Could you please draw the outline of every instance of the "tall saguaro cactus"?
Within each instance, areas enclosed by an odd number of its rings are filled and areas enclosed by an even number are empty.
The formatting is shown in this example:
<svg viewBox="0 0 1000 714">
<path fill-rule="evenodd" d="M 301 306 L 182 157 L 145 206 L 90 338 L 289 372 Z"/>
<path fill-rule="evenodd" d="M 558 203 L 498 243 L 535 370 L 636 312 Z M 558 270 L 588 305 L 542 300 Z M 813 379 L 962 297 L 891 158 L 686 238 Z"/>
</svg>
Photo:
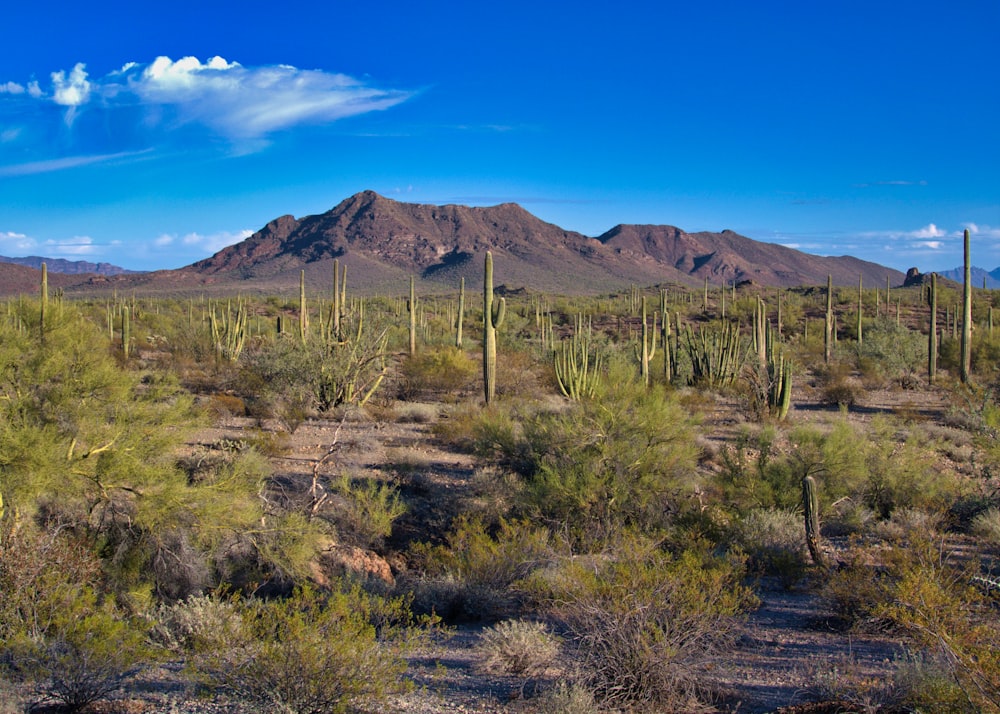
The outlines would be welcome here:
<svg viewBox="0 0 1000 714">
<path fill-rule="evenodd" d="M 47 265 L 44 261 L 41 265 L 40 303 L 40 339 L 44 344 L 45 338 L 45 323 L 48 301 L 48 286 Z"/>
<path fill-rule="evenodd" d="M 409 355 L 412 356 L 416 354 L 417 309 L 418 310 L 417 300 L 415 292 L 415 279 L 411 274 L 409 289 L 409 297 L 406 303 L 406 308 L 409 314 Z"/>
<path fill-rule="evenodd" d="M 637 346 L 637 355 L 640 365 L 640 375 L 645 386 L 650 386 L 650 379 L 649 364 L 655 355 L 656 349 L 656 314 L 654 311 L 652 329 L 650 330 L 647 320 L 647 299 L 644 295 L 641 299 L 641 345 Z"/>
<path fill-rule="evenodd" d="M 826 302 L 825 327 L 824 340 L 824 359 L 827 364 L 831 361 L 832 351 L 832 346 L 834 338 L 834 325 L 833 308 L 832 285 L 832 275 L 828 275 L 827 281 Z"/>
<path fill-rule="evenodd" d="M 460 288 L 458 302 L 456 325 L 456 347 L 462 350 L 463 342 L 463 320 L 465 308 L 465 277 L 460 278 Z"/>
<path fill-rule="evenodd" d="M 307 337 L 308 322 L 305 281 L 305 271 L 301 269 L 300 276 L 299 311 L 299 331 L 301 341 L 305 344 Z"/>
<path fill-rule="evenodd" d="M 496 330 L 502 325 L 506 310 L 505 300 L 502 296 L 495 305 L 493 290 L 493 262 L 491 252 L 487 251 L 485 258 L 484 287 L 483 334 L 483 354 L 484 388 L 485 403 L 489 404 L 494 402 L 496 390 Z"/>
<path fill-rule="evenodd" d="M 928 362 L 928 379 L 929 383 L 933 383 L 936 377 L 937 361 L 937 353 L 938 349 L 937 342 L 937 273 L 932 273 L 930 277 L 930 283 L 928 299 L 929 305 L 929 313 Z"/>
<path fill-rule="evenodd" d="M 863 344 L 862 326 L 863 318 L 863 275 L 859 275 L 858 301 L 857 324 L 857 341 L 859 346 Z"/>
<path fill-rule="evenodd" d="M 963 312 L 961 342 L 961 360 L 960 379 L 962 383 L 969 383 L 971 367 L 971 338 L 972 316 L 971 273 L 970 248 L 970 229 L 964 229 L 964 273 L 963 296 Z"/>
</svg>

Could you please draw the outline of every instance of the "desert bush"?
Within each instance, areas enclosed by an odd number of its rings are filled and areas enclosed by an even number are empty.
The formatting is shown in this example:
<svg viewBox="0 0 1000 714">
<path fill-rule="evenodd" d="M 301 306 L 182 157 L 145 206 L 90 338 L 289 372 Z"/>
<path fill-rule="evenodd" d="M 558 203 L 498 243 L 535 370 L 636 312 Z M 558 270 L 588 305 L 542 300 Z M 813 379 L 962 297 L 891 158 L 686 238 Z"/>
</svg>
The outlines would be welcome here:
<svg viewBox="0 0 1000 714">
<path fill-rule="evenodd" d="M 693 421 L 673 395 L 647 388 L 633 380 L 616 380 L 611 373 L 594 398 L 574 405 L 562 413 L 542 413 L 523 422 L 524 440 L 528 445 L 530 470 L 526 476 L 525 513 L 548 524 L 553 531 L 564 532 L 582 548 L 600 548 L 600 544 L 631 526 L 648 529 L 663 527 L 686 502 L 696 486 L 693 478 L 698 450 L 694 436 Z"/>
<path fill-rule="evenodd" d="M 768 509 L 753 509 L 741 517 L 732 527 L 732 541 L 747 555 L 749 568 L 760 573 L 779 576 L 785 584 L 792 585 L 804 575 L 807 562 L 804 556 L 804 530 L 803 519 L 800 513 L 792 510 Z"/>
<path fill-rule="evenodd" d="M 465 389 L 471 385 L 479 370 L 478 364 L 469 357 L 466 352 L 455 347 L 441 347 L 420 352 L 405 359 L 400 366 L 400 396 L 409 400 L 425 392 L 446 393 Z"/>
<path fill-rule="evenodd" d="M 398 491 L 393 485 L 376 482 L 373 478 L 354 481 L 345 473 L 333 486 L 333 491 L 341 499 L 342 506 L 323 516 L 336 525 L 341 538 L 349 540 L 354 544 L 366 548 L 379 548 L 391 533 L 394 521 L 406 512 L 406 506 L 400 497 Z"/>
<path fill-rule="evenodd" d="M 146 644 L 146 623 L 119 610 L 110 599 L 100 597 L 91 586 L 63 580 L 65 573 L 51 572 L 59 567 L 56 563 L 43 563 L 43 569 L 50 572 L 47 576 L 35 579 L 37 602 L 25 603 L 25 594 L 5 591 L 5 595 L 21 602 L 22 608 L 5 607 L 3 627 L 5 634 L 0 660 L 9 661 L 8 674 L 14 679 L 30 683 L 38 705 L 56 702 L 63 711 L 78 711 L 117 692 L 130 672 L 152 660 L 153 652 Z"/>
<path fill-rule="evenodd" d="M 366 702 L 376 701 L 405 685 L 401 677 L 407 665 L 403 656 L 412 632 L 404 601 L 385 602 L 356 590 L 323 594 L 302 588 L 286 599 L 236 601 L 240 620 L 235 632 L 223 631 L 191 660 L 192 668 L 206 684 L 226 691 L 256 706 L 299 714 L 326 714 L 352 711 Z M 396 613 L 395 624 L 383 616 L 387 609 Z M 380 613 L 378 628 L 369 618 L 374 610 Z"/>
<path fill-rule="evenodd" d="M 944 543 L 918 532 L 912 532 L 904 545 L 884 552 L 884 569 L 879 577 L 873 577 L 872 566 L 860 558 L 829 577 L 827 592 L 836 594 L 834 600 L 851 622 L 875 624 L 882 628 L 890 628 L 908 639 L 912 647 L 945 665 L 949 677 L 960 690 L 971 711 L 991 711 L 1000 708 L 1000 657 L 994 645 L 1000 639 L 1000 628 L 995 615 L 996 601 L 988 593 L 976 587 L 977 563 L 960 564 L 949 556 Z"/>
<path fill-rule="evenodd" d="M 864 326 L 863 342 L 858 348 L 858 363 L 864 379 L 880 382 L 892 381 L 898 384 L 911 383 L 916 374 L 926 370 L 927 348 L 927 336 L 897 324 L 894 319 L 880 317 L 875 320 L 873 324 Z"/>
<path fill-rule="evenodd" d="M 574 649 L 582 682 L 605 706 L 641 709 L 654 707 L 659 711 L 690 711 L 704 706 L 712 694 L 704 674 L 726 645 L 735 638 L 737 617 L 752 601 L 749 591 L 740 583 L 745 567 L 735 558 L 717 558 L 690 550 L 673 557 L 638 539 L 623 543 L 613 557 L 584 563 L 577 560 L 564 563 L 559 573 L 546 579 L 551 611 L 565 629 L 568 643 Z"/>
<path fill-rule="evenodd" d="M 981 539 L 986 543 L 994 547 L 1000 547 L 1000 508 L 996 507 L 992 507 L 976 516 L 972 522 L 972 533 Z"/>
<path fill-rule="evenodd" d="M 582 685 L 574 682 L 561 681 L 554 687 L 546 691 L 538 697 L 532 710 L 536 714 L 598 714 L 601 710 L 596 701 L 592 692 Z"/>
<path fill-rule="evenodd" d="M 422 570 L 424 579 L 415 585 L 416 590 L 414 606 L 420 613 L 433 611 L 447 619 L 488 619 L 503 616 L 515 609 L 520 595 L 517 585 L 533 572 L 551 560 L 553 549 L 548 531 L 525 522 L 501 520 L 495 529 L 488 528 L 482 521 L 462 518 L 458 521 L 446 544 L 435 546 L 419 544 L 413 548 L 412 555 L 416 566 Z"/>
<path fill-rule="evenodd" d="M 553 664 L 560 652 L 560 642 L 543 622 L 519 620 L 506 620 L 484 630 L 477 646 L 482 660 L 481 665 L 486 671 L 519 676 L 531 677 L 542 673 Z"/>
<path fill-rule="evenodd" d="M 240 623 L 240 615 L 235 601 L 212 595 L 196 595 L 171 604 L 160 603 L 151 615 L 150 639 L 167 650 L 177 653 L 202 651 L 220 641 L 231 641 L 237 636 Z"/>
</svg>

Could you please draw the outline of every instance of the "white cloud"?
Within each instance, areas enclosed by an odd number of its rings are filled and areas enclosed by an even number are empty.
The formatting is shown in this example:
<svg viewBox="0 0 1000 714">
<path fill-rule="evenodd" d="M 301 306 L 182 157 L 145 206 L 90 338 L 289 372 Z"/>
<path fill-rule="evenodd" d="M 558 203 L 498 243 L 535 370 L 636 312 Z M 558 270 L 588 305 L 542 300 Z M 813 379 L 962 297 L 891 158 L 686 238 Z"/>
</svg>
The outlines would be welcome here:
<svg viewBox="0 0 1000 714">
<path fill-rule="evenodd" d="M 51 76 L 53 87 L 53 101 L 57 104 L 70 107 L 77 107 L 87 102 L 90 96 L 91 84 L 87 79 L 84 63 L 77 63 L 67 77 L 64 71 L 53 72 Z"/>
<path fill-rule="evenodd" d="M 146 66 L 131 62 L 103 77 L 89 78 L 83 63 L 78 63 L 69 71 L 51 72 L 51 89 L 43 90 L 36 81 L 29 83 L 26 90 L 29 96 L 67 108 L 66 119 L 69 125 L 78 112 L 88 108 L 127 113 L 137 106 L 145 108 L 145 116 L 131 119 L 139 126 L 169 131 L 185 125 L 203 126 L 230 140 L 242 142 L 260 139 L 272 133 L 305 124 L 324 124 L 348 117 L 389 108 L 410 98 L 412 92 L 378 88 L 346 75 L 317 70 L 303 70 L 287 65 L 249 67 L 215 56 L 203 63 L 196 57 L 184 57 L 176 61 L 161 55 Z M 5 92 L 25 91 L 21 85 L 8 81 Z"/>
<path fill-rule="evenodd" d="M 92 238 L 85 236 L 78 236 L 65 240 L 49 240 L 45 241 L 43 248 L 46 253 L 46 257 L 70 257 L 89 256 L 94 255 L 100 252 L 99 246 L 95 245 Z"/>
<path fill-rule="evenodd" d="M 945 231 L 937 227 L 934 223 L 930 223 L 925 227 L 909 233 L 908 236 L 914 238 L 919 239 L 940 238 L 946 235 Z"/>
<path fill-rule="evenodd" d="M 6 232 L 0 232 L 0 254 L 7 255 L 10 257 L 21 257 L 36 248 L 37 242 L 25 234 L 8 231 Z"/>
<path fill-rule="evenodd" d="M 21 85 L 14 82 L 8 81 L 8 82 L 0 84 L 0 93 L 18 94 L 22 94 L 26 91 L 24 86 Z"/>
<path fill-rule="evenodd" d="M 216 233 L 205 235 L 194 232 L 184 235 L 180 240 L 183 245 L 202 250 L 207 254 L 213 254 L 221 249 L 240 242 L 254 233 L 250 230 L 245 229 L 237 232 L 221 231 Z"/>
<path fill-rule="evenodd" d="M 944 243 L 940 241 L 921 241 L 914 244 L 914 247 L 920 248 L 924 248 L 934 250 L 939 250 L 944 247 Z"/>
</svg>

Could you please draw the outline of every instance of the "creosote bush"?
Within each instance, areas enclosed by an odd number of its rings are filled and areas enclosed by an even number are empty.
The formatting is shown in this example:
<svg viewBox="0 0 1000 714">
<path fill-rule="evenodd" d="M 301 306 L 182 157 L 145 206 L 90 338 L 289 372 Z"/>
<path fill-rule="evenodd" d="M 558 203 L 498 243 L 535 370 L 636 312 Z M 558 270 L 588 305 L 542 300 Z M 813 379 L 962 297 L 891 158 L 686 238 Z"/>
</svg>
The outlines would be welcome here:
<svg viewBox="0 0 1000 714">
<path fill-rule="evenodd" d="M 406 602 L 400 599 L 386 601 L 356 589 L 321 593 L 304 587 L 285 599 L 233 601 L 239 617 L 237 627 L 210 634 L 191 662 L 194 671 L 207 685 L 222 689 L 255 706 L 301 714 L 324 714 L 355 711 L 359 706 L 376 701 L 405 686 L 402 676 L 407 666 L 403 654 L 415 636 Z"/>
<path fill-rule="evenodd" d="M 619 545 L 611 556 L 566 561 L 556 570 L 533 581 L 541 594 L 545 593 L 550 611 L 565 630 L 568 647 L 574 652 L 580 680 L 605 706 L 632 710 L 685 711 L 707 709 L 713 695 L 705 676 L 711 665 L 736 638 L 738 616 L 755 601 L 741 581 L 745 572 L 742 561 L 734 558 L 719 558 L 692 549 L 674 556 L 639 538 L 633 537 Z"/>
<path fill-rule="evenodd" d="M 539 675 L 551 666 L 560 652 L 559 640 L 543 622 L 520 620 L 506 620 L 484 630 L 477 647 L 481 654 L 482 660 L 481 665 L 486 671 L 528 677 Z"/>
</svg>

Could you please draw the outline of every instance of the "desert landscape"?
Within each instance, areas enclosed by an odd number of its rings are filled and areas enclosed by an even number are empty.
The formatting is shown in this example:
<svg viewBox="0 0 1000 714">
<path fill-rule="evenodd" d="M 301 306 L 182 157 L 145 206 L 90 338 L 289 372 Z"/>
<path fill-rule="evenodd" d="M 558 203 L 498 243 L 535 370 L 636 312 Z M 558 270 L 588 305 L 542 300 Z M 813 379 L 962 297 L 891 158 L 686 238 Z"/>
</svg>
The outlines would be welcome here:
<svg viewBox="0 0 1000 714">
<path fill-rule="evenodd" d="M 993 328 L 994 292 L 914 272 L 906 275 L 850 259 L 822 259 L 724 234 L 698 235 L 664 227 L 621 227 L 601 238 L 537 236 L 533 217 L 519 208 L 414 207 L 365 193 L 319 218 L 277 220 L 242 243 L 180 271 L 73 278 L 14 265 L 34 289 L 11 289 L 0 324 L 0 589 L 0 711 L 161 712 L 980 712 L 1000 709 L 997 609 L 1000 605 L 1000 407 L 995 398 L 1000 337 Z M 664 279 L 621 285 L 635 264 Z M 345 214 L 356 219 L 343 239 L 332 229 Z M 530 283 L 562 263 L 552 282 Z"/>
</svg>

